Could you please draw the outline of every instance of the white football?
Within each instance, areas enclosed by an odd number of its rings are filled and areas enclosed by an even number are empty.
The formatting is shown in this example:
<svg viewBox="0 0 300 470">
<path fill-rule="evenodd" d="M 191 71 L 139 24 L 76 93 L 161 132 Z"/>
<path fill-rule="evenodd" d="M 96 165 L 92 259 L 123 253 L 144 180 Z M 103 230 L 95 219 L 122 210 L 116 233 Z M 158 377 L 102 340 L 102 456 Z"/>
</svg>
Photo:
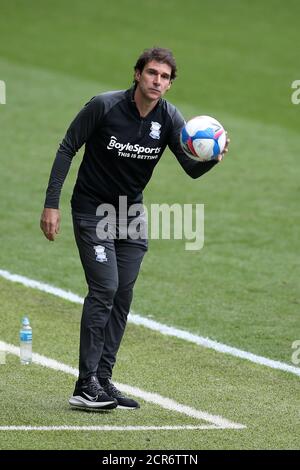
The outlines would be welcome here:
<svg viewBox="0 0 300 470">
<path fill-rule="evenodd" d="M 212 117 L 204 115 L 202 116 L 198 116 L 193 118 L 187 122 L 181 131 L 180 138 L 182 148 L 186 155 L 195 160 L 200 161 L 208 161 L 216 158 L 224 150 L 226 143 L 226 133 L 224 128 L 219 121 Z"/>
</svg>

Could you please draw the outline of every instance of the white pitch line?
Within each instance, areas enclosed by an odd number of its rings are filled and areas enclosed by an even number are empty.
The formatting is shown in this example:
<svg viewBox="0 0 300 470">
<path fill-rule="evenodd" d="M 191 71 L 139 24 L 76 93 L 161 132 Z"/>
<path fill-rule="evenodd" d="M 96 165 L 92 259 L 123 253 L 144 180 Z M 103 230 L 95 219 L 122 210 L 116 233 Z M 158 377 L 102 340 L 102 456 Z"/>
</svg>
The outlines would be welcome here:
<svg viewBox="0 0 300 470">
<path fill-rule="evenodd" d="M 64 425 L 60 426 L 24 426 L 0 426 L 0 431 L 141 431 L 164 430 L 199 430 L 220 429 L 224 429 L 219 426 L 211 425 L 190 425 L 174 426 L 170 425 L 162 426 L 111 426 L 107 425 L 99 426 L 68 426 Z"/>
<path fill-rule="evenodd" d="M 149 402 L 168 410 L 177 412 L 196 419 L 206 421 L 214 425 L 218 428 L 227 429 L 243 429 L 247 427 L 244 425 L 230 421 L 220 416 L 210 414 L 179 403 L 171 399 L 167 398 L 155 393 L 145 391 L 141 389 L 124 384 L 115 382 L 115 385 L 124 392 L 140 398 L 147 402 Z M 60 362 L 33 352 L 32 358 L 33 362 L 42 366 L 70 374 L 76 377 L 78 376 L 78 370 Z M 0 348 L 8 353 L 19 356 L 19 347 L 0 341 Z"/>
<path fill-rule="evenodd" d="M 218 352 L 228 354 L 261 365 L 291 373 L 300 376 L 300 368 L 285 363 L 280 361 L 274 360 L 245 351 L 207 338 L 190 333 L 190 332 L 171 327 L 130 312 L 128 321 L 136 325 L 140 325 L 164 335 L 179 338 L 184 340 Z M 69 291 L 64 290 L 45 283 L 30 279 L 26 277 L 8 272 L 0 269 L 0 276 L 10 281 L 20 283 L 27 287 L 36 289 L 76 303 L 83 304 L 83 298 Z"/>
</svg>

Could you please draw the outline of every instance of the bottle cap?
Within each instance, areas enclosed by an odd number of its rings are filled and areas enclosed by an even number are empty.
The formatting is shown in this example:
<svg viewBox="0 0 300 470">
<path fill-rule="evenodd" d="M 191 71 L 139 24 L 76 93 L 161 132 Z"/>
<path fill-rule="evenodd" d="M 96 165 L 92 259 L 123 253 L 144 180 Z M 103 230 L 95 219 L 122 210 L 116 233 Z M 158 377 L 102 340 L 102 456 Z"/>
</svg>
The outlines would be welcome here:
<svg viewBox="0 0 300 470">
<path fill-rule="evenodd" d="M 28 317 L 24 316 L 22 320 L 22 325 L 26 326 L 30 324 L 29 321 Z"/>
</svg>

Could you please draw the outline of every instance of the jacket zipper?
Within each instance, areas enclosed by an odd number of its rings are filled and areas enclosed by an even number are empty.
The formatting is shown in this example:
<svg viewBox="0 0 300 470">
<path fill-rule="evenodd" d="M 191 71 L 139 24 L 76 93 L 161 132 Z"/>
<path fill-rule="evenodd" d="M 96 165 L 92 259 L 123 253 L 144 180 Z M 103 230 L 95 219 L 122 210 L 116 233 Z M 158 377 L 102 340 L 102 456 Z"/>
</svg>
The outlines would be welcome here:
<svg viewBox="0 0 300 470">
<path fill-rule="evenodd" d="M 138 137 L 141 137 L 142 135 L 142 130 L 144 122 L 144 119 L 141 119 L 140 122 L 140 124 L 138 132 Z"/>
</svg>

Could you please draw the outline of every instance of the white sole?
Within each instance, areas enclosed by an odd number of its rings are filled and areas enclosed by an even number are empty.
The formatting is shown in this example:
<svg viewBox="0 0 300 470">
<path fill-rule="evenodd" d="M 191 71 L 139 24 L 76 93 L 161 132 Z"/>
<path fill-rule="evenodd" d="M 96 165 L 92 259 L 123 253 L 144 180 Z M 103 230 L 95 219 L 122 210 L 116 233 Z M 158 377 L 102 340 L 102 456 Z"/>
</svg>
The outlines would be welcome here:
<svg viewBox="0 0 300 470">
<path fill-rule="evenodd" d="M 114 401 L 98 402 L 92 402 L 87 400 L 80 396 L 75 396 L 77 397 L 71 397 L 69 400 L 69 404 L 72 406 L 83 408 L 92 409 L 108 409 L 104 407 L 114 404 Z M 112 408 L 107 408 L 110 409 L 114 409 Z"/>
<path fill-rule="evenodd" d="M 119 406 L 118 404 L 117 409 L 136 410 L 140 409 L 140 407 L 128 407 L 120 405 Z"/>
</svg>

